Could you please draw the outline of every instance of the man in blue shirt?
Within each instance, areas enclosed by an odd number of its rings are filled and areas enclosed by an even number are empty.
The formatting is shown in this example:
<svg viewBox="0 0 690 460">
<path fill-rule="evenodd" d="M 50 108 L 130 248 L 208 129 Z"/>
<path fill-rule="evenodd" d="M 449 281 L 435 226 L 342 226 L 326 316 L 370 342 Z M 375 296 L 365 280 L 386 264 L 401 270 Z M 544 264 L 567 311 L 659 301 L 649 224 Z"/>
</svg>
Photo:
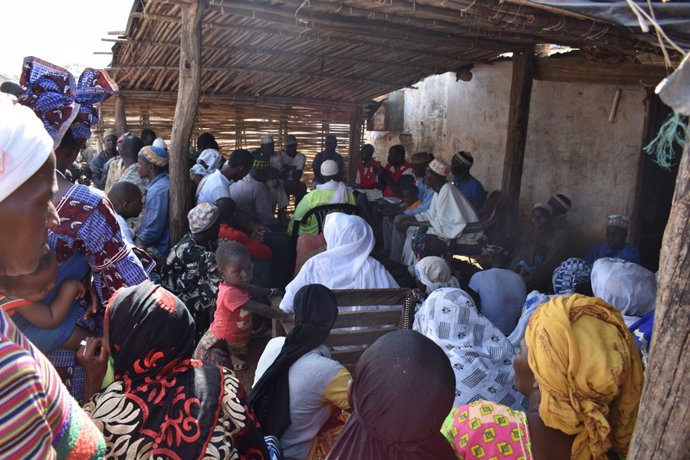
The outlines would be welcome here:
<svg viewBox="0 0 690 460">
<path fill-rule="evenodd" d="M 635 246 L 626 242 L 628 234 L 629 222 L 627 217 L 620 215 L 609 215 L 606 230 L 606 242 L 596 245 L 590 249 L 585 258 L 586 263 L 592 264 L 598 259 L 606 257 L 618 258 L 628 262 L 640 264 L 641 263 L 639 251 Z"/>
<path fill-rule="evenodd" d="M 137 232 L 136 245 L 150 252 L 158 260 L 167 255 L 170 247 L 168 224 L 169 189 L 169 178 L 167 173 L 168 159 L 168 152 L 161 148 L 152 146 L 145 146 L 140 150 L 138 157 L 139 173 L 140 177 L 149 179 L 149 185 L 145 195 L 144 204 L 144 212 L 141 224 Z"/>
<path fill-rule="evenodd" d="M 481 211 L 486 195 L 485 189 L 479 181 L 469 173 L 474 161 L 473 156 L 468 152 L 461 151 L 454 154 L 451 163 L 451 172 L 454 174 L 453 183 L 471 203 L 477 213 Z"/>
</svg>

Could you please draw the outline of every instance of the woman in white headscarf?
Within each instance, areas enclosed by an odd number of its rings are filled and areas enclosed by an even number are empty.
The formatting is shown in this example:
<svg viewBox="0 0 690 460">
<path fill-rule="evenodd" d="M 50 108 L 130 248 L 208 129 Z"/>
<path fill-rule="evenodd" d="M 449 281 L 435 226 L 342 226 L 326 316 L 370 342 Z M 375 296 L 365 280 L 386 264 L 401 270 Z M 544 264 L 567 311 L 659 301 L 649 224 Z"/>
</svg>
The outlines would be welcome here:
<svg viewBox="0 0 690 460">
<path fill-rule="evenodd" d="M 643 316 L 655 310 L 657 285 L 654 273 L 635 263 L 613 258 L 601 258 L 594 263 L 591 276 L 592 288 L 595 296 L 600 298 L 620 310 L 628 327 L 632 325 Z"/>
<path fill-rule="evenodd" d="M 497 402 L 515 409 L 524 410 L 524 398 L 514 385 L 514 374 L 512 360 L 518 350 L 494 324 L 478 312 L 471 297 L 463 289 L 441 288 L 434 291 L 424 303 L 415 318 L 413 329 L 425 335 L 442 348 L 448 357 L 455 372 L 456 382 L 455 407 L 481 399 Z"/>
<path fill-rule="evenodd" d="M 324 227 L 324 236 L 327 247 L 325 251 L 307 260 L 294 280 L 287 285 L 280 308 L 293 314 L 293 304 L 294 296 L 301 287 L 310 284 L 322 284 L 330 289 L 359 289 L 398 288 L 399 286 L 383 265 L 369 255 L 373 248 L 375 243 L 372 230 L 365 220 L 358 216 L 347 215 L 342 213 L 331 213 L 326 216 Z"/>
<path fill-rule="evenodd" d="M 203 166 L 205 170 L 207 175 L 211 173 L 217 169 L 221 162 L 221 158 L 220 154 L 216 149 L 209 148 L 202 151 L 196 161 L 196 164 Z"/>
<path fill-rule="evenodd" d="M 432 256 L 428 256 L 418 261 L 415 265 L 414 269 L 417 287 L 413 292 L 416 300 L 415 313 L 419 310 L 423 303 L 434 290 L 444 287 L 460 288 L 459 282 L 452 274 L 449 265 L 442 257 Z"/>
<path fill-rule="evenodd" d="M 433 256 L 428 256 L 417 262 L 415 266 L 415 277 L 426 287 L 426 294 L 430 294 L 437 289 L 444 287 L 460 288 L 458 280 L 452 276 L 451 270 L 444 258 Z"/>
</svg>

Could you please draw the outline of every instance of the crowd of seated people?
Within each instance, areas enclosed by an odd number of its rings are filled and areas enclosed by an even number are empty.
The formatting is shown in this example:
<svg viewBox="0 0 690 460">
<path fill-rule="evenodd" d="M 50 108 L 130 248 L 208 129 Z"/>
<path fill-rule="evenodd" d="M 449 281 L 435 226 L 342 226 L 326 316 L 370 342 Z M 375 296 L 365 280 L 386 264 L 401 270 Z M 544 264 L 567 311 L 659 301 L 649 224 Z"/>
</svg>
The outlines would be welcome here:
<svg viewBox="0 0 690 460">
<path fill-rule="evenodd" d="M 604 241 L 576 259 L 571 253 L 570 198 L 558 193 L 531 207 L 531 228 L 513 241 L 496 238 L 478 226 L 487 191 L 470 172 L 476 157 L 459 151 L 447 161 L 426 151 L 409 155 L 401 144 L 389 148 L 386 166 L 375 160 L 375 147 L 366 143 L 351 183 L 335 136 L 325 136 L 323 149 L 309 167 L 294 134 L 281 139 L 282 152 L 269 134 L 262 135 L 257 149 L 222 152 L 212 132 L 199 135 L 188 179 L 195 182 L 193 207 L 188 214 L 188 232 L 178 242 L 169 239 L 169 150 L 149 128 L 137 135 L 106 132 L 103 151 L 91 161 L 93 181 L 72 184 L 67 173 L 88 139 L 94 118 L 76 118 L 63 128 L 50 114 L 66 101 L 48 97 L 58 81 L 70 82 L 68 71 L 31 58 L 24 66 L 31 84 L 18 99 L 0 94 L 0 150 L 7 161 L 0 171 L 0 388 L 0 458 L 143 458 L 363 459 L 546 458 L 599 459 L 626 454 L 637 417 L 656 304 L 656 275 L 640 265 L 639 252 L 627 240 L 630 223 L 623 215 L 608 215 Z M 412 330 L 391 330 L 366 349 L 353 368 L 334 360 L 326 342 L 341 312 L 364 310 L 374 313 L 382 307 L 338 305 L 334 289 L 388 289 L 415 286 Z M 481 247 L 473 273 L 461 271 L 451 255 L 455 243 Z M 314 207 L 349 204 L 348 213 L 334 210 L 320 222 L 303 219 Z M 263 341 L 271 319 L 293 323 L 286 336 Z M 318 245 L 296 265 L 299 238 L 307 236 Z M 96 92 L 92 107 L 114 92 L 101 84 Z M 312 168 L 315 184 L 301 182 L 306 168 Z M 400 267 L 413 278 L 392 276 Z M 285 218 L 293 198 L 292 222 Z M 57 76 L 47 85 L 40 76 Z M 239 378 L 249 372 L 249 387 Z M 250 351 L 261 358 L 249 363 Z"/>
</svg>

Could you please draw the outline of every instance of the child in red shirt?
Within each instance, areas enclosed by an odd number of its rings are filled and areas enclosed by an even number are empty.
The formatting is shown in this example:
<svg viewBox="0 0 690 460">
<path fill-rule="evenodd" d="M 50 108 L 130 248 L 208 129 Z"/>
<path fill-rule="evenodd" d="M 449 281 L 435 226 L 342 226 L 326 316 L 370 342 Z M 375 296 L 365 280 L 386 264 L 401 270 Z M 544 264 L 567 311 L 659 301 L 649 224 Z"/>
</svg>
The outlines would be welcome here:
<svg viewBox="0 0 690 460">
<path fill-rule="evenodd" d="M 231 357 L 245 354 L 251 336 L 252 322 L 252 313 L 270 318 L 287 319 L 290 315 L 270 305 L 254 301 L 250 297 L 271 297 L 279 294 L 279 290 L 263 288 L 249 284 L 252 277 L 252 265 L 249 252 L 245 246 L 235 241 L 222 241 L 216 251 L 216 260 L 219 271 L 223 280 L 219 287 L 215 314 L 209 329 L 202 337 L 194 353 L 194 358 L 215 364 L 240 370 L 246 369 L 246 364 L 238 359 L 231 361 Z"/>
</svg>

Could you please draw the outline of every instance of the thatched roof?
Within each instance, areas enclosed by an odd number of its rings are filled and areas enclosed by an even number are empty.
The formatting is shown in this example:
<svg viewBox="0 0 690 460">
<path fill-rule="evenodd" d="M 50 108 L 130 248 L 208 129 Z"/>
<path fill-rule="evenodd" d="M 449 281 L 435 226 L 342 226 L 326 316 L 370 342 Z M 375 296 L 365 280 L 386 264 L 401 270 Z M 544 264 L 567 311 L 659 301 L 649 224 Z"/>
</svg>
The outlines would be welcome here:
<svg viewBox="0 0 690 460">
<path fill-rule="evenodd" d="M 320 105 L 331 102 L 360 104 L 372 98 L 409 85 L 428 75 L 461 70 L 474 63 L 492 61 L 502 54 L 536 44 L 552 43 L 583 49 L 628 62 L 637 50 L 654 51 L 654 46 L 632 35 L 628 29 L 597 20 L 540 9 L 536 6 L 489 0 L 368 0 L 346 1 L 318 0 L 254 1 L 247 0 L 229 1 L 211 0 L 204 15 L 203 28 L 201 93 L 207 97 L 230 103 L 257 98 L 267 102 L 298 100 L 303 104 Z M 126 32 L 114 46 L 111 73 L 124 93 L 143 90 L 152 97 L 165 98 L 177 91 L 181 10 L 190 0 L 135 0 Z"/>
</svg>

